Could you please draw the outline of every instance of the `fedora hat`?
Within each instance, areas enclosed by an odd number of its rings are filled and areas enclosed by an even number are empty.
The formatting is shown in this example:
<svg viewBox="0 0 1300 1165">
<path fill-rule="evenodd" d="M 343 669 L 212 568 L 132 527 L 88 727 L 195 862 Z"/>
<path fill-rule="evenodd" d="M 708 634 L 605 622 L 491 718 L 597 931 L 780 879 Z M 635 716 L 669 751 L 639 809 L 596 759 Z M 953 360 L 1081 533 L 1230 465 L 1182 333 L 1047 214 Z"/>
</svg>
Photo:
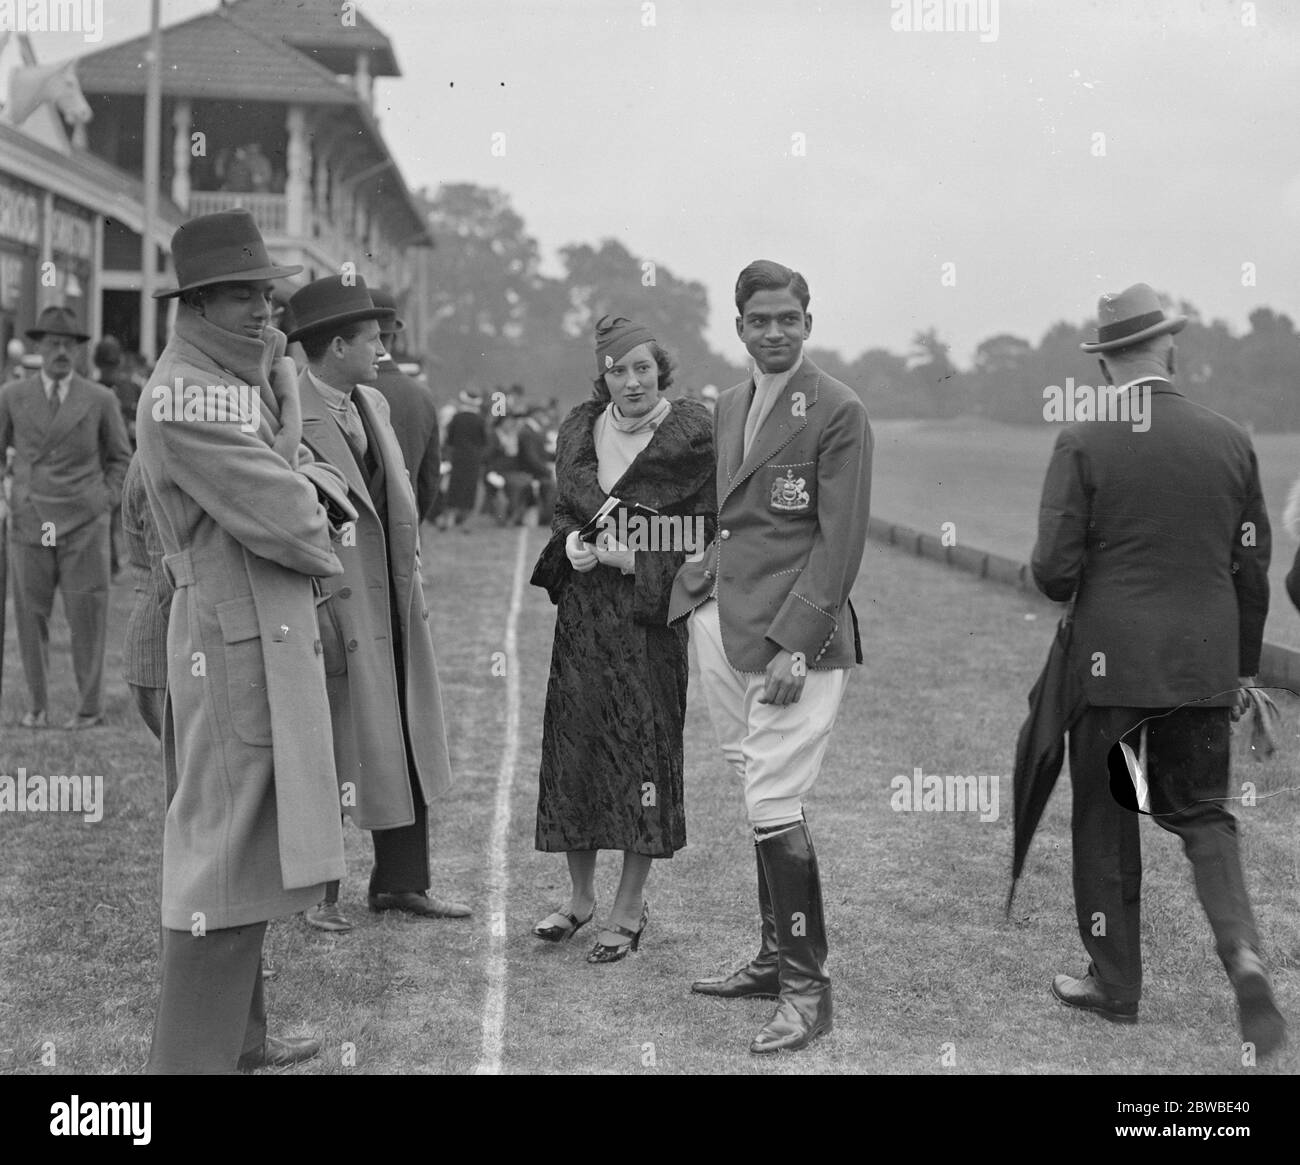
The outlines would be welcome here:
<svg viewBox="0 0 1300 1165">
<path fill-rule="evenodd" d="M 153 293 L 155 298 L 169 298 L 197 288 L 225 282 L 260 282 L 298 274 L 304 269 L 300 266 L 278 266 L 272 263 L 259 230 L 250 212 L 241 208 L 196 217 L 181 225 L 173 235 L 171 246 L 178 287 Z"/>
<path fill-rule="evenodd" d="M 75 312 L 68 307 L 50 306 L 42 310 L 35 327 L 27 331 L 26 336 L 34 341 L 39 341 L 48 334 L 70 337 L 80 343 L 88 341 L 90 336 L 82 331 Z"/>
<path fill-rule="evenodd" d="M 1081 350 L 1091 353 L 1110 351 L 1126 347 L 1166 333 L 1174 334 L 1182 330 L 1188 321 L 1185 315 L 1167 315 L 1154 289 L 1145 283 L 1138 283 L 1118 293 L 1106 293 L 1100 298 L 1098 308 L 1098 335 L 1095 341 L 1081 343 Z"/>
<path fill-rule="evenodd" d="M 345 281 L 343 276 L 329 276 L 314 281 L 298 289 L 291 297 L 288 304 L 295 326 L 286 338 L 292 343 L 306 335 L 330 328 L 339 328 L 352 323 L 373 319 L 386 323 L 396 316 L 393 310 L 376 306 L 363 279 L 358 276 Z"/>
<path fill-rule="evenodd" d="M 395 297 L 385 289 L 374 287 L 369 289 L 371 298 L 376 307 L 388 310 L 393 313 L 393 321 L 383 321 L 383 331 L 388 332 L 400 332 L 404 330 L 404 322 L 397 316 L 397 305 Z"/>
</svg>

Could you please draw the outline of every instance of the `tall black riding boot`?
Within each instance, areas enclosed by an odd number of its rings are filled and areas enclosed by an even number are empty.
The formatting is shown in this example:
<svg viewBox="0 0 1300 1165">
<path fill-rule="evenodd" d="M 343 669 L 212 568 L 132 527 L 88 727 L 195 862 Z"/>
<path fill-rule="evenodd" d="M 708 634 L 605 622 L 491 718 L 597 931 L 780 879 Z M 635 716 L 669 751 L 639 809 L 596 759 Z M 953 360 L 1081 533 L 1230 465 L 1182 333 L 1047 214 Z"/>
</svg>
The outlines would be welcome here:
<svg viewBox="0 0 1300 1165">
<path fill-rule="evenodd" d="M 755 849 L 761 929 L 760 951 L 748 964 L 728 976 L 701 980 L 691 984 L 692 992 L 721 998 L 777 998 L 779 993 L 778 961 L 775 919 L 767 878 L 756 842 Z"/>
<path fill-rule="evenodd" d="M 752 1043 L 749 1051 L 760 1054 L 799 1049 L 832 1029 L 831 985 L 825 970 L 827 943 L 818 865 L 807 825 L 801 822 L 787 830 L 761 839 L 757 846 L 766 874 L 776 926 L 780 994 L 777 1008 Z"/>
</svg>

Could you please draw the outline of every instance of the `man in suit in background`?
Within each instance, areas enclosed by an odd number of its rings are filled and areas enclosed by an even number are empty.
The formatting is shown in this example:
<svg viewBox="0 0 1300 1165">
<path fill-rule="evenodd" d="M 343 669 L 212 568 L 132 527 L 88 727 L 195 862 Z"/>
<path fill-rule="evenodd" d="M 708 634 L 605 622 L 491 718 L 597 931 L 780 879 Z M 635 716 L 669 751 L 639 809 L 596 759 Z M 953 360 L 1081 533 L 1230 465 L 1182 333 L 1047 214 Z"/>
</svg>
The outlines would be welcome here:
<svg viewBox="0 0 1300 1165">
<path fill-rule="evenodd" d="M 429 895 L 428 805 L 449 787 L 451 777 L 435 656 L 421 578 L 415 496 L 383 395 L 363 382 L 374 379 L 382 326 L 392 321 L 392 312 L 375 306 L 362 279 L 348 285 L 335 275 L 314 281 L 296 292 L 289 303 L 296 325 L 288 340 L 301 342 L 309 364 L 300 381 L 304 442 L 315 456 L 341 470 L 358 515 L 352 537 L 344 537 L 338 551 L 344 569 L 318 608 L 337 773 L 343 808 L 358 827 L 373 831 L 375 858 L 368 898 L 371 911 L 397 910 L 422 918 L 462 918 L 471 914 L 468 906 Z M 322 902 L 304 914 L 308 923 L 322 930 L 347 931 L 353 926 L 339 909 L 337 882 L 328 885 Z"/>
<path fill-rule="evenodd" d="M 1174 387 L 1174 336 L 1187 318 L 1167 315 L 1150 286 L 1138 284 L 1100 299 L 1098 339 L 1081 347 L 1101 355 L 1102 376 L 1125 402 L 1102 419 L 1072 423 L 1059 434 L 1044 483 L 1032 568 L 1039 588 L 1055 601 L 1076 600 L 1069 660 L 1089 705 L 1069 736 L 1075 900 L 1079 933 L 1092 962 L 1082 979 L 1059 974 L 1051 988 L 1061 1002 L 1119 1023 L 1136 1023 L 1141 986 L 1139 825 L 1130 783 L 1140 753 L 1155 822 L 1181 838 L 1224 966 L 1237 995 L 1243 1040 L 1264 1056 L 1285 1042 L 1285 1024 L 1273 1001 L 1241 868 L 1234 816 L 1229 812 L 1230 724 L 1246 703 L 1242 692 L 1258 669 L 1269 591 L 1270 529 L 1251 440 L 1241 427 L 1185 397 Z"/>
<path fill-rule="evenodd" d="M 421 523 L 431 517 L 439 492 L 441 473 L 441 456 L 436 402 L 431 390 L 401 372 L 391 354 L 397 333 L 404 329 L 404 323 L 397 315 L 395 298 L 383 289 L 371 288 L 370 295 L 375 306 L 390 313 L 380 320 L 381 327 L 380 342 L 385 352 L 377 362 L 378 374 L 368 382 L 378 389 L 388 403 L 392 427 L 397 437 L 416 497 L 418 513 Z"/>
<path fill-rule="evenodd" d="M 13 445 L 10 545 L 19 649 L 30 694 L 30 710 L 20 721 L 24 727 L 48 727 L 47 685 L 49 621 L 56 589 L 62 592 L 79 698 L 77 712 L 63 727 L 77 730 L 99 724 L 103 718 L 102 681 L 110 574 L 110 513 L 118 503 L 131 452 L 114 392 L 75 373 L 74 358 L 88 338 L 71 308 L 48 306 L 27 336 L 36 342 L 44 364 L 38 374 L 0 389 L 0 450 Z"/>
<path fill-rule="evenodd" d="M 536 493 L 538 509 L 538 525 L 548 527 L 552 521 L 556 488 L 554 469 L 554 453 L 548 454 L 547 449 L 546 429 L 550 420 L 548 411 L 542 406 L 532 406 L 522 420 L 518 435 L 518 467 L 520 472 L 528 476 Z"/>
<path fill-rule="evenodd" d="M 817 778 L 851 668 L 863 661 L 850 596 L 865 546 L 870 500 L 872 437 L 865 408 L 856 392 L 819 370 L 802 352 L 812 327 L 807 283 L 799 273 L 772 261 L 758 261 L 743 269 L 736 284 L 737 332 L 753 360 L 752 377 L 721 395 L 716 414 L 718 533 L 699 561 L 685 563 L 674 582 L 669 623 L 688 616 L 710 713 L 724 754 L 742 780 L 749 821 L 754 831 L 762 928 L 760 953 L 748 965 L 726 978 L 697 981 L 691 990 L 711 997 L 778 997 L 778 1006 L 749 1047 L 757 1054 L 800 1049 L 832 1028 L 831 995 L 819 870 L 802 804 Z"/>
</svg>

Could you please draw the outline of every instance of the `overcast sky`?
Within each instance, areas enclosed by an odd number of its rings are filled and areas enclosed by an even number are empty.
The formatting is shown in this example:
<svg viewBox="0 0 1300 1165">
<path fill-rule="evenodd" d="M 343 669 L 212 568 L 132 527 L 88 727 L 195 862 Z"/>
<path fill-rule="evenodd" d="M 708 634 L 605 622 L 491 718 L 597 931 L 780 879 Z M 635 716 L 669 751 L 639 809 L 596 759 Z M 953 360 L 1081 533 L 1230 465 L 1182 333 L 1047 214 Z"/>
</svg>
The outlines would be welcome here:
<svg viewBox="0 0 1300 1165">
<path fill-rule="evenodd" d="M 802 270 L 813 289 L 814 342 L 853 356 L 874 345 L 904 352 L 914 331 L 935 325 L 963 365 L 979 340 L 1004 330 L 1035 341 L 1053 321 L 1092 315 L 1099 293 L 1143 279 L 1240 329 L 1260 302 L 1300 318 L 1300 7 L 1291 0 L 997 2 L 996 33 L 901 30 L 891 0 L 778 3 L 759 0 L 363 0 L 359 8 L 392 39 L 404 77 L 377 83 L 377 106 L 385 133 L 411 187 L 464 180 L 505 189 L 549 259 L 562 244 L 611 237 L 709 288 L 714 347 L 739 359 L 730 295 L 738 269 L 754 257 L 772 257 Z M 105 44 L 136 36 L 147 28 L 147 0 L 109 0 Z M 213 8 L 216 0 L 163 0 L 164 25 Z M 67 54 L 66 41 L 36 38 L 43 61 Z M 1256 286 L 1242 286 L 1246 263 L 1256 264 Z M 492 155 L 493 134 L 505 134 L 505 156 Z"/>
</svg>

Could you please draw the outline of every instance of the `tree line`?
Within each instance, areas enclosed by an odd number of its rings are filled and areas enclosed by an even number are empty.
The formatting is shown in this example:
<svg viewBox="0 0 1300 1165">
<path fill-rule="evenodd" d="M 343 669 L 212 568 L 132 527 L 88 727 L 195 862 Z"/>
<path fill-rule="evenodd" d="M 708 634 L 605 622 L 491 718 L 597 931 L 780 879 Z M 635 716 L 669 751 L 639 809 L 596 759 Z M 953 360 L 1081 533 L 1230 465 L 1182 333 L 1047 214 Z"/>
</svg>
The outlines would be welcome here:
<svg viewBox="0 0 1300 1165">
<path fill-rule="evenodd" d="M 591 334 L 595 320 L 608 311 L 628 315 L 649 326 L 675 352 L 681 369 L 676 387 L 695 394 L 707 383 L 724 388 L 744 378 L 744 366 L 712 351 L 705 338 L 711 307 L 705 286 L 631 253 L 616 239 L 561 247 L 559 275 L 543 274 L 540 247 L 503 191 L 460 182 L 422 193 L 437 246 L 430 259 L 430 295 L 426 303 L 433 353 L 431 381 L 446 394 L 468 387 L 489 391 L 499 385 L 524 384 L 531 400 L 555 397 L 567 406 L 587 396 L 593 375 Z M 873 347 L 850 361 L 837 351 L 809 345 L 808 354 L 821 368 L 857 389 L 875 419 L 976 416 L 1016 425 L 1042 422 L 1045 389 L 1050 385 L 1097 384 L 1102 376 L 1096 358 L 1080 351 L 1079 343 L 1096 335 L 1095 320 L 1077 324 L 1061 321 L 1049 327 L 1038 343 L 1003 332 L 979 343 L 968 369 L 957 368 L 936 328 L 916 333 L 906 354 Z M 1185 300 L 1174 308 L 1190 319 L 1177 341 L 1178 377 L 1185 391 L 1197 401 L 1259 431 L 1300 431 L 1300 339 L 1291 318 L 1262 305 L 1249 315 L 1249 331 L 1236 336 L 1223 320 L 1207 321 Z"/>
</svg>

